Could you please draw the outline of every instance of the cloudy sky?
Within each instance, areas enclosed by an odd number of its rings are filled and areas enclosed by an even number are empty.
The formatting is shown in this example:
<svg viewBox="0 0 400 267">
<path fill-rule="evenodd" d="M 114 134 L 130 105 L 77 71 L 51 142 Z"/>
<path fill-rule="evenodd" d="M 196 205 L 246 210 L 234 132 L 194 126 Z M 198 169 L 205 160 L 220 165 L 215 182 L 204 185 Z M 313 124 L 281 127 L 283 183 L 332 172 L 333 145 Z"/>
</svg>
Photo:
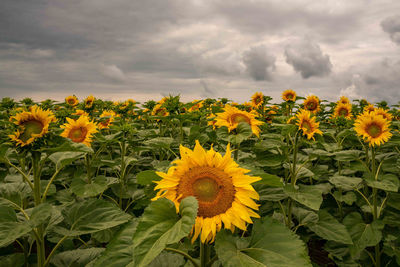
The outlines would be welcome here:
<svg viewBox="0 0 400 267">
<path fill-rule="evenodd" d="M 373 102 L 383 100 L 396 104 L 400 99 L 400 0 L 332 0 L 328 1 L 302 0 L 281 1 L 275 0 L 252 1 L 248 0 L 94 0 L 0 0 L 0 97 L 12 97 L 18 99 L 29 96 L 39 101 L 48 98 L 59 100 L 72 93 L 82 98 L 90 94 L 107 99 L 117 100 L 132 98 L 142 101 L 150 99 L 159 100 L 163 95 L 180 94 L 184 100 L 208 97 L 225 97 L 242 102 L 249 99 L 254 92 L 261 91 L 279 101 L 283 89 L 293 88 L 301 95 L 314 94 L 329 100 L 336 100 L 341 94 L 353 98 L 365 98 Z"/>
</svg>

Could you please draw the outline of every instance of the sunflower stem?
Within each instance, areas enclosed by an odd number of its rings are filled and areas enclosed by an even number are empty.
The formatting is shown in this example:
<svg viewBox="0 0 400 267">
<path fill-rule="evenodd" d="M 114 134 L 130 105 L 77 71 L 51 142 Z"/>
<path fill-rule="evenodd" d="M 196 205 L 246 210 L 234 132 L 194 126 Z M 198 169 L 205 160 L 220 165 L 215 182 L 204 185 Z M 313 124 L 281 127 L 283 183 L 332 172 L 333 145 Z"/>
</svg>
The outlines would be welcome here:
<svg viewBox="0 0 400 267">
<path fill-rule="evenodd" d="M 209 244 L 205 242 L 205 243 L 200 242 L 200 267 L 206 267 L 208 262 L 210 261 L 210 246 Z"/>
<path fill-rule="evenodd" d="M 377 180 L 378 177 L 376 168 L 375 151 L 375 147 L 372 147 L 371 150 L 371 168 L 372 174 L 375 180 Z M 373 218 L 375 222 L 378 218 L 377 201 L 377 188 L 373 188 Z M 375 265 L 376 267 L 380 267 L 380 247 L 379 243 L 375 245 Z"/>
<path fill-rule="evenodd" d="M 298 141 L 298 135 L 299 131 L 297 131 L 295 135 L 293 146 L 293 159 L 291 171 L 290 176 L 290 181 L 292 186 L 295 187 L 296 181 L 297 172 L 296 167 L 297 161 Z M 290 198 L 289 197 L 287 204 L 287 227 L 291 227 L 292 220 L 292 216 L 293 200 Z"/>
</svg>

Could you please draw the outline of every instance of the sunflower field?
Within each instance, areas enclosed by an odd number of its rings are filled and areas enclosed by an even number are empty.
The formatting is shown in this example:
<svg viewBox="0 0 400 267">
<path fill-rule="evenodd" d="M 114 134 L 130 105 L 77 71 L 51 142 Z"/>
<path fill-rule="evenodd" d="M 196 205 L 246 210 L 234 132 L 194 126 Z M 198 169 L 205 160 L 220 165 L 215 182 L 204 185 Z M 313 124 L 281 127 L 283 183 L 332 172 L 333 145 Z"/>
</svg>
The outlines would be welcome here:
<svg viewBox="0 0 400 267">
<path fill-rule="evenodd" d="M 0 266 L 89 266 L 190 267 L 246 266 L 289 267 L 314 266 L 400 266 L 400 196 L 398 192 L 400 171 L 400 114 L 398 105 L 389 106 L 385 101 L 373 104 L 364 99 L 351 101 L 343 96 L 335 102 L 325 101 L 314 95 L 299 97 L 294 90 L 285 90 L 279 103 L 272 103 L 272 99 L 260 92 L 255 93 L 248 102 L 236 103 L 224 98 L 196 100 L 185 104 L 178 96 L 165 97 L 159 101 L 137 102 L 131 99 L 121 102 L 106 101 L 90 96 L 80 101 L 76 96 L 69 96 L 62 102 L 48 100 L 38 103 L 28 98 L 18 101 L 3 97 L 0 104 Z"/>
</svg>

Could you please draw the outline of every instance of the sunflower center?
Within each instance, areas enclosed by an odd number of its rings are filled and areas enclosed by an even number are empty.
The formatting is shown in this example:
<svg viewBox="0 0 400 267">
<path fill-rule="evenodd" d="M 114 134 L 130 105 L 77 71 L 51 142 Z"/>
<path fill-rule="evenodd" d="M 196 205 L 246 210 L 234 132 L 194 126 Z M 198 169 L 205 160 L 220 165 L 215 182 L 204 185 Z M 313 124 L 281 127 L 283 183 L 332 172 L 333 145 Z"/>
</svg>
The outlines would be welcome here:
<svg viewBox="0 0 400 267">
<path fill-rule="evenodd" d="M 257 104 L 261 103 L 261 97 L 257 97 L 256 99 L 255 97 L 255 103 Z"/>
<path fill-rule="evenodd" d="M 311 102 L 307 104 L 307 109 L 310 110 L 314 110 L 316 108 L 316 104 L 313 102 Z"/>
<path fill-rule="evenodd" d="M 339 110 L 339 115 L 342 116 L 347 116 L 348 114 L 348 110 L 343 108 Z"/>
<path fill-rule="evenodd" d="M 371 124 L 368 128 L 367 130 L 368 134 L 374 138 L 379 137 L 382 131 L 381 132 L 381 127 L 375 124 Z"/>
<path fill-rule="evenodd" d="M 294 94 L 289 94 L 291 93 L 287 94 L 286 96 L 288 100 L 292 100 L 294 96 L 292 95 Z"/>
<path fill-rule="evenodd" d="M 25 142 L 32 137 L 33 134 L 40 134 L 42 131 L 44 126 L 43 125 L 40 121 L 34 120 L 30 120 L 20 124 L 22 125 L 24 129 L 21 135 L 20 134 L 20 139 Z"/>
<path fill-rule="evenodd" d="M 236 113 L 238 114 L 233 114 L 232 117 L 232 121 L 235 123 L 245 122 L 249 124 L 250 126 L 250 119 L 246 116 L 242 114 Z"/>
<path fill-rule="evenodd" d="M 74 99 L 68 99 L 68 103 L 72 105 L 76 102 L 75 101 Z"/>
<path fill-rule="evenodd" d="M 310 122 L 308 121 L 303 121 L 301 125 L 301 127 L 306 129 L 306 132 L 311 132 L 312 128 L 312 126 Z"/>
<path fill-rule="evenodd" d="M 182 175 L 177 190 L 177 195 L 182 195 L 182 199 L 188 196 L 195 196 L 199 203 L 198 216 L 207 217 L 212 217 L 226 212 L 231 207 L 235 197 L 236 192 L 230 176 L 222 170 L 208 166 L 200 166 L 198 167 L 190 168 L 187 172 Z"/>
<path fill-rule="evenodd" d="M 83 127 L 79 127 L 71 130 L 68 136 L 72 141 L 79 143 L 83 142 L 85 140 L 87 133 L 87 129 Z"/>
</svg>

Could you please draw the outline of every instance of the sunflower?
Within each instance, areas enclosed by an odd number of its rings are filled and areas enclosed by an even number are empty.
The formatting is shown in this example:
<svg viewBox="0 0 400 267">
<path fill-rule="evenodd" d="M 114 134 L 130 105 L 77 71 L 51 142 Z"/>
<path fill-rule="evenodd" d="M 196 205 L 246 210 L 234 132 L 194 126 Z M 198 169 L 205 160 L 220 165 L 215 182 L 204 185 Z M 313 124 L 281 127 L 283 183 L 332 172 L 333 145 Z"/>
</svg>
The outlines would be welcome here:
<svg viewBox="0 0 400 267">
<path fill-rule="evenodd" d="M 251 102 L 253 107 L 256 108 L 257 108 L 263 104 L 264 98 L 263 94 L 260 92 L 256 92 L 252 97 L 252 98 Z"/>
<path fill-rule="evenodd" d="M 35 139 L 44 136 L 48 131 L 49 124 L 56 121 L 54 114 L 49 110 L 43 110 L 39 107 L 35 105 L 36 106 L 31 107 L 29 111 L 23 111 L 18 113 L 14 116 L 10 117 L 10 121 L 17 125 L 18 125 L 18 129 L 13 135 L 9 135 L 10 138 L 22 147 L 29 144 L 34 143 Z"/>
<path fill-rule="evenodd" d="M 365 108 L 364 106 L 364 111 L 369 112 L 375 111 L 376 108 L 371 104 L 367 105 Z"/>
<path fill-rule="evenodd" d="M 347 119 L 351 119 L 352 115 L 351 113 L 352 109 L 352 105 L 349 103 L 346 104 L 338 102 L 334 110 L 333 116 L 334 118 L 343 117 Z"/>
<path fill-rule="evenodd" d="M 114 111 L 110 110 L 104 110 L 100 116 L 100 118 L 105 118 L 101 120 L 98 125 L 100 130 L 101 129 L 109 128 L 109 127 L 114 120 L 114 118 L 117 114 Z"/>
<path fill-rule="evenodd" d="M 370 146 L 378 145 L 378 146 L 386 142 L 390 139 L 392 135 L 389 128 L 390 122 L 381 115 L 379 115 L 374 111 L 370 112 L 365 112 L 357 117 L 356 122 L 355 120 L 354 128 L 358 135 L 362 137 L 365 141 L 369 142 Z"/>
<path fill-rule="evenodd" d="M 82 143 L 88 146 L 89 146 L 92 141 L 92 134 L 97 132 L 97 124 L 89 119 L 89 117 L 85 116 L 81 116 L 76 120 L 74 120 L 70 118 L 66 118 L 66 119 L 68 123 L 64 123 L 66 124 L 59 126 L 65 130 L 60 134 L 63 137 L 69 138 L 70 139 L 74 142 L 78 143 Z"/>
<path fill-rule="evenodd" d="M 91 95 L 87 97 L 84 102 L 85 106 L 85 108 L 89 108 L 88 109 L 92 108 L 93 104 L 95 99 L 93 95 Z"/>
<path fill-rule="evenodd" d="M 69 96 L 65 98 L 65 102 L 69 105 L 71 106 L 75 106 L 79 103 L 78 98 L 74 95 L 70 96 Z"/>
<path fill-rule="evenodd" d="M 303 134 L 307 136 L 307 139 L 311 139 L 311 138 L 315 140 L 314 135 L 314 134 L 318 134 L 322 135 L 322 131 L 319 130 L 319 122 L 316 122 L 316 117 L 311 117 L 311 112 L 307 110 L 301 109 L 296 115 L 297 123 L 295 124 L 299 126 L 299 130 L 302 130 Z M 287 122 L 290 123 L 290 121 Z"/>
<path fill-rule="evenodd" d="M 382 108 L 377 108 L 375 111 L 376 115 L 380 115 L 384 117 L 385 119 L 389 121 L 389 122 L 393 120 L 393 115 L 389 113 L 389 112 Z"/>
<path fill-rule="evenodd" d="M 318 113 L 321 109 L 320 108 L 320 101 L 318 97 L 314 95 L 310 95 L 304 100 L 303 104 L 305 109 L 313 113 L 314 114 Z"/>
<path fill-rule="evenodd" d="M 240 122 L 244 122 L 248 123 L 251 127 L 253 134 L 255 134 L 258 138 L 259 136 L 260 130 L 258 126 L 263 124 L 264 123 L 260 121 L 255 119 L 255 117 L 254 113 L 250 113 L 245 111 L 242 111 L 236 108 L 229 105 L 226 105 L 223 113 L 218 113 L 216 119 L 215 117 L 216 122 L 215 125 L 219 127 L 225 126 L 228 127 L 228 130 L 231 131 L 237 128 L 237 127 Z"/>
<path fill-rule="evenodd" d="M 341 96 L 338 102 L 339 103 L 346 104 L 350 104 L 350 100 L 345 96 Z"/>
<path fill-rule="evenodd" d="M 215 121 L 216 116 L 213 114 L 211 114 L 207 116 L 208 123 L 206 124 L 213 127 L 213 129 L 215 129 L 216 119 Z"/>
<path fill-rule="evenodd" d="M 295 102 L 297 96 L 296 92 L 290 89 L 286 90 L 282 93 L 282 98 L 284 101 L 288 101 Z"/>
<path fill-rule="evenodd" d="M 157 185 L 154 190 L 159 190 L 156 196 L 153 200 L 164 197 L 174 202 L 177 208 L 181 200 L 189 196 L 195 196 L 199 204 L 198 212 L 195 224 L 192 230 L 192 243 L 200 236 L 201 243 L 214 241 L 217 232 L 224 226 L 225 229 L 229 229 L 233 232 L 236 226 L 242 230 L 246 230 L 246 223 L 252 223 L 251 217 L 259 218 L 259 215 L 252 210 L 258 210 L 258 206 L 253 199 L 258 200 L 259 195 L 250 184 L 262 179 L 259 177 L 253 177 L 245 174 L 250 171 L 239 167 L 237 163 L 232 159 L 230 147 L 228 143 L 225 155 L 223 156 L 212 148 L 206 152 L 196 139 L 196 144 L 193 151 L 186 147 L 180 146 L 180 154 L 181 158 L 174 161 L 174 166 L 169 168 L 168 173 L 156 172 L 163 180 L 156 181 Z"/>
<path fill-rule="evenodd" d="M 75 115 L 82 116 L 80 115 L 89 116 L 89 114 L 83 110 L 78 109 L 73 113 L 71 114 L 73 115 Z"/>
<path fill-rule="evenodd" d="M 167 109 L 162 107 L 162 104 L 156 104 L 158 105 L 154 106 L 152 113 L 153 116 L 168 116 L 169 114 L 170 113 L 166 110 Z"/>
<path fill-rule="evenodd" d="M 203 105 L 203 101 L 195 100 L 193 100 L 192 103 L 193 105 L 188 109 L 188 113 L 189 112 L 199 111 L 201 107 L 202 109 Z"/>
</svg>

